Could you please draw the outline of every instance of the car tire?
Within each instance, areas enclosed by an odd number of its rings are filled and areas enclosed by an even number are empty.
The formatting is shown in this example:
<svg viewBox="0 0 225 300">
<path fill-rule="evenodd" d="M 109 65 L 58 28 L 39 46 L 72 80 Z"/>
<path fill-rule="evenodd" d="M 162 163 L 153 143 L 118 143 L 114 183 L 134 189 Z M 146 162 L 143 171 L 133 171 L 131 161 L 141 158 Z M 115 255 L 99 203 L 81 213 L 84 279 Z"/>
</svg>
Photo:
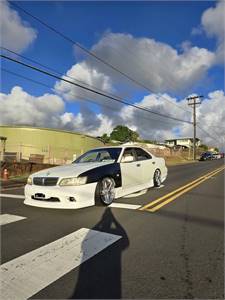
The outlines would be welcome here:
<svg viewBox="0 0 225 300">
<path fill-rule="evenodd" d="M 162 181 L 161 177 L 161 173 L 160 169 L 156 169 L 154 173 L 153 181 L 154 183 L 154 187 L 158 187 L 160 186 Z"/>
<path fill-rule="evenodd" d="M 106 177 L 101 180 L 98 183 L 96 187 L 95 196 L 95 203 L 98 205 L 103 205 L 107 206 L 111 204 L 114 201 L 115 197 L 115 182 L 113 178 L 111 177 Z"/>
</svg>

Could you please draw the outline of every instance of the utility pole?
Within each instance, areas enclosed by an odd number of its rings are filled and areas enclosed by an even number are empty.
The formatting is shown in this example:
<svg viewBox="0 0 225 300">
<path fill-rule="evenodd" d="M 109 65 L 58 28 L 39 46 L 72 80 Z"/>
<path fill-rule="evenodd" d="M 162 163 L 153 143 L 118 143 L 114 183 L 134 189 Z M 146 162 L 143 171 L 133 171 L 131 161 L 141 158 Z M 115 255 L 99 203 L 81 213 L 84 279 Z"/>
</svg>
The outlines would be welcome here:
<svg viewBox="0 0 225 300">
<path fill-rule="evenodd" d="M 188 97 L 186 98 L 188 102 L 188 105 L 193 107 L 193 160 L 196 160 L 196 106 L 197 104 L 201 104 L 201 98 L 203 98 L 202 94 L 201 96 L 194 96 Z"/>
</svg>

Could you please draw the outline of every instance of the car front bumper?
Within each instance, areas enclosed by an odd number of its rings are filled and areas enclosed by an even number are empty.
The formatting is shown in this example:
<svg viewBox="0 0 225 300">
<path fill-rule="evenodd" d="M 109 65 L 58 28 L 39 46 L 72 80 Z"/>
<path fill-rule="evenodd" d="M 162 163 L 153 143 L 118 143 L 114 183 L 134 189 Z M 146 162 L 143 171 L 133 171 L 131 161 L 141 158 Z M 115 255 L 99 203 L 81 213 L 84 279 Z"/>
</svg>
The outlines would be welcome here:
<svg viewBox="0 0 225 300">
<path fill-rule="evenodd" d="M 28 185 L 28 183 L 25 187 L 25 199 L 24 204 L 39 207 L 51 208 L 72 209 L 76 209 L 95 205 L 95 192 L 97 183 L 91 183 L 87 184 L 78 186 L 48 186 Z M 71 201 L 71 197 L 73 197 L 73 201 Z"/>
</svg>

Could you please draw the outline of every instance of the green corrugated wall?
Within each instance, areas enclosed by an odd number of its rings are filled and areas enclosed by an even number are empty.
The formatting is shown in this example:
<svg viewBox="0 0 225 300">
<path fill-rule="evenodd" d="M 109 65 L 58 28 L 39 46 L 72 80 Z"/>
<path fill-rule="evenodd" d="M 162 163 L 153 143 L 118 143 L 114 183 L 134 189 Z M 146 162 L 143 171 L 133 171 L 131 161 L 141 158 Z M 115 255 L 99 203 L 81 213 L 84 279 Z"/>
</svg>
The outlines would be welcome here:
<svg viewBox="0 0 225 300">
<path fill-rule="evenodd" d="M 6 152 L 16 152 L 20 155 L 21 159 L 29 159 L 31 154 L 44 155 L 44 162 L 49 163 L 61 163 L 73 160 L 73 155 L 75 154 L 78 156 L 88 150 L 93 148 L 98 147 L 104 146 L 104 144 L 100 141 L 98 139 L 77 133 L 44 128 L 25 127 L 15 126 L 0 126 L 0 136 L 7 138 L 6 143 Z"/>
</svg>

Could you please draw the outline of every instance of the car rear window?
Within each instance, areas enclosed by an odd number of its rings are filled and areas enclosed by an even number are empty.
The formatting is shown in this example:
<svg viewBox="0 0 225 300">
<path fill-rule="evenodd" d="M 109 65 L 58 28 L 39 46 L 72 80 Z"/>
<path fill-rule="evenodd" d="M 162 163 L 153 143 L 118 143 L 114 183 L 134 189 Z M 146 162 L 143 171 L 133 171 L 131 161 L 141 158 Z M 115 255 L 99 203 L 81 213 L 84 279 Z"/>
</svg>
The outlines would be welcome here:
<svg viewBox="0 0 225 300">
<path fill-rule="evenodd" d="M 150 154 L 147 153 L 147 152 L 140 148 L 136 148 L 134 149 L 135 151 L 137 156 L 137 160 L 140 160 L 138 161 L 143 160 L 150 159 L 152 158 Z"/>
</svg>

